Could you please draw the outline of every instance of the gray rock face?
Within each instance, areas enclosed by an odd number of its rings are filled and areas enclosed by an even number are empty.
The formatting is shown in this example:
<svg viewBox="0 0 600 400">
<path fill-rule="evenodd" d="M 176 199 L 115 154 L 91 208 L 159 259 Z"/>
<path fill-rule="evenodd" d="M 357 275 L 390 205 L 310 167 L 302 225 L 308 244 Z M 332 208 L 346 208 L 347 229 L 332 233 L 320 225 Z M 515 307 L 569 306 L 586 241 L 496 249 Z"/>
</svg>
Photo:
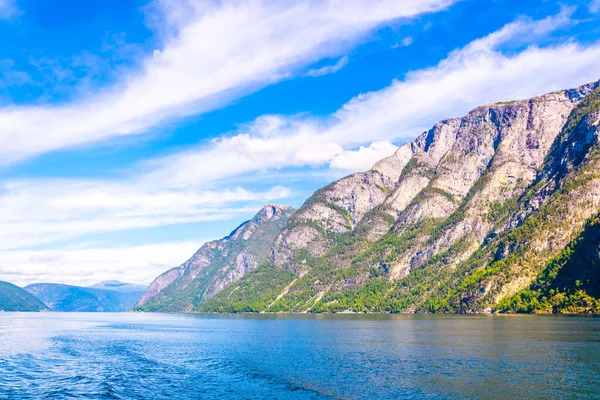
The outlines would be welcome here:
<svg viewBox="0 0 600 400">
<path fill-rule="evenodd" d="M 330 244 L 327 235 L 352 232 L 369 212 L 378 206 L 396 220 L 393 231 L 400 236 L 409 228 L 422 221 L 447 218 L 462 206 L 466 215 L 459 224 L 444 232 L 436 239 L 415 247 L 391 268 L 391 275 L 395 280 L 402 277 L 434 255 L 447 249 L 466 235 L 472 233 L 480 244 L 493 228 L 485 216 L 490 208 L 502 206 L 507 200 L 519 195 L 531 184 L 556 138 L 563 128 L 571 112 L 581 99 L 594 90 L 598 84 L 594 83 L 576 89 L 556 92 L 526 100 L 488 105 L 476 108 L 464 117 L 444 120 L 412 142 L 401 146 L 395 154 L 376 163 L 371 171 L 352 175 L 342 179 L 316 192 L 294 215 L 291 223 L 277 238 L 271 253 L 273 263 L 279 268 L 301 270 L 296 255 L 303 251 L 313 257 L 324 256 Z M 383 225 L 372 226 L 372 222 L 366 226 L 368 240 L 374 241 L 388 232 Z M 465 198 L 478 181 L 481 188 L 470 199 Z"/>
<path fill-rule="evenodd" d="M 414 249 L 413 253 L 393 267 L 395 278 L 399 278 L 434 255 L 446 250 L 457 241 L 472 232 L 479 244 L 489 234 L 493 226 L 485 217 L 492 207 L 502 206 L 507 200 L 519 195 L 532 183 L 552 144 L 561 131 L 579 98 L 565 91 L 541 96 L 534 99 L 481 107 L 477 108 L 452 126 L 456 132 L 454 141 L 446 139 L 443 144 L 451 144 L 434 169 L 432 178 L 420 193 L 432 189 L 417 202 L 405 207 L 396 199 L 394 204 L 397 214 L 396 233 L 402 233 L 404 228 L 429 218 L 446 218 L 456 211 L 461 204 L 466 213 L 464 219 L 433 242 Z M 477 181 L 481 186 L 473 197 L 462 203 Z M 485 181 L 479 181 L 485 173 Z M 428 142 L 420 138 L 420 143 Z M 588 92 L 583 88 L 582 93 Z"/>
<path fill-rule="evenodd" d="M 198 304 L 207 299 L 256 268 L 267 260 L 268 254 L 276 236 L 287 222 L 294 210 L 290 207 L 278 205 L 267 205 L 258 212 L 253 219 L 244 223 L 237 228 L 228 236 L 222 239 L 206 243 L 187 261 L 181 266 L 171 269 L 155 279 L 137 303 L 135 308 L 156 311 L 193 311 Z"/>
<path fill-rule="evenodd" d="M 170 270 L 157 277 L 143 294 L 134 307 L 140 307 L 157 297 L 162 290 L 169 286 L 178 279 L 182 277 L 184 270 L 181 266 Z"/>
<path fill-rule="evenodd" d="M 326 233 L 346 233 L 352 231 L 363 219 L 367 213 L 376 207 L 382 205 L 396 184 L 401 172 L 413 155 L 412 145 L 406 145 L 399 148 L 395 154 L 376 163 L 372 170 L 348 176 L 318 191 L 295 213 L 289 226 L 280 233 L 275 241 L 272 252 L 272 260 L 276 266 L 291 269 L 297 269 L 302 267 L 293 262 L 294 254 L 303 249 L 307 251 L 309 255 L 315 257 L 323 255 L 327 249 L 328 245 Z"/>
<path fill-rule="evenodd" d="M 398 181 L 403 169 L 414 154 L 413 146 L 409 143 L 403 145 L 391 156 L 383 159 L 379 161 L 373 166 L 373 170 L 378 172 L 387 177 L 394 182 Z"/>
</svg>

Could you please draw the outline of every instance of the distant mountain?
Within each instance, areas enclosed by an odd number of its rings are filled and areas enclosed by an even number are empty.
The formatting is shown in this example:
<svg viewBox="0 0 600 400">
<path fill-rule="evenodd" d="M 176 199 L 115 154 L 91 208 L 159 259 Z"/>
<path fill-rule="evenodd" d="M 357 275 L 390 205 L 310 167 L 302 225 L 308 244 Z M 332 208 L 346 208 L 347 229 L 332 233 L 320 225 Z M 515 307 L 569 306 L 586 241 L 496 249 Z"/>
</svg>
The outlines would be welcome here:
<svg viewBox="0 0 600 400">
<path fill-rule="evenodd" d="M 201 303 L 235 282 L 268 261 L 270 250 L 276 237 L 288 221 L 294 210 L 290 207 L 277 205 L 266 205 L 252 219 L 242 224 L 227 237 L 204 244 L 187 262 L 162 274 L 151 284 L 136 306 L 136 310 L 172 312 L 191 311 L 197 309 Z"/>
<path fill-rule="evenodd" d="M 55 311 L 68 312 L 121 312 L 131 309 L 139 299 L 145 290 L 144 286 L 135 285 L 122 283 L 114 281 L 109 281 L 94 285 L 91 287 L 83 287 L 60 284 L 46 283 L 41 283 L 29 285 L 23 288 L 28 292 L 42 301 L 51 309 Z"/>
<path fill-rule="evenodd" d="M 48 310 L 48 307 L 35 297 L 23 289 L 7 282 L 0 281 L 0 311 L 36 312 L 41 311 Z"/>
<path fill-rule="evenodd" d="M 104 281 L 87 287 L 89 288 L 109 290 L 114 291 L 125 293 L 132 292 L 136 292 L 145 291 L 148 287 L 144 285 L 124 283 L 119 281 L 112 281 Z"/>
</svg>

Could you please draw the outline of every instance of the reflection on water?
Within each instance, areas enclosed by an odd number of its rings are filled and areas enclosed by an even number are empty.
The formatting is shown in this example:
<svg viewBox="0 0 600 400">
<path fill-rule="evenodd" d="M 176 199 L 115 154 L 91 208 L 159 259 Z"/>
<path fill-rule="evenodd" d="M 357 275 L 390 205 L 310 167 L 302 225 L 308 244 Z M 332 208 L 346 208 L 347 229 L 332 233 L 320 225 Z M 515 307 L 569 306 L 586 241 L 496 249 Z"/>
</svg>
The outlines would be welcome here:
<svg viewBox="0 0 600 400">
<path fill-rule="evenodd" d="M 347 315 L 325 316 L 225 316 L 137 314 L 66 314 L 54 313 L 24 314 L 2 313 L 0 317 L 0 398 L 124 398 L 257 398 L 313 399 L 330 398 L 417 398 L 585 398 L 600 397 L 600 318 L 541 316 L 361 316 Z"/>
</svg>

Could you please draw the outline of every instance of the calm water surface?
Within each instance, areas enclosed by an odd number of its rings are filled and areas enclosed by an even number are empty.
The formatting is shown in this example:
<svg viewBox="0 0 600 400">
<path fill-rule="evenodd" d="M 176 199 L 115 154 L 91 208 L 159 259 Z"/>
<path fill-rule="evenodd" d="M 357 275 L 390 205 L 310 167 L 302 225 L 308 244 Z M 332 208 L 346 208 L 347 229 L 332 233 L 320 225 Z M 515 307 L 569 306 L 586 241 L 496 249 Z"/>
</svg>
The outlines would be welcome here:
<svg viewBox="0 0 600 400">
<path fill-rule="evenodd" d="M 29 399 L 83 398 L 88 399 L 203 399 L 391 399 L 402 398 L 427 399 L 560 398 L 600 398 L 600 317 L 501 316 L 194 316 L 147 314 L 80 314 L 42 313 L 36 314 L 0 313 L 0 398 Z"/>
</svg>

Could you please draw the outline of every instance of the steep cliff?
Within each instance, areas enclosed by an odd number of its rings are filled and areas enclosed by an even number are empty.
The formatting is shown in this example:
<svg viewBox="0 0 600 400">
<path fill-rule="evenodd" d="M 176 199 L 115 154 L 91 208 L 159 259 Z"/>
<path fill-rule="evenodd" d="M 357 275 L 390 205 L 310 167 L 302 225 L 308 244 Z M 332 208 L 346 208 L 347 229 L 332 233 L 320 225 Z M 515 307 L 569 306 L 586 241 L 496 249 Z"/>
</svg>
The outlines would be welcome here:
<svg viewBox="0 0 600 400">
<path fill-rule="evenodd" d="M 274 241 L 269 264 L 255 270 L 202 305 L 203 311 L 273 311 L 318 312 L 322 311 L 467 312 L 490 311 L 501 302 L 530 286 L 556 256 L 583 231 L 586 221 L 600 210 L 599 152 L 597 143 L 600 101 L 599 83 L 591 83 L 575 89 L 556 92 L 534 98 L 478 107 L 464 117 L 445 120 L 398 150 L 395 155 L 379 162 L 370 171 L 349 176 L 318 191 L 297 211 Z"/>
<path fill-rule="evenodd" d="M 204 244 L 191 258 L 182 265 L 166 272 L 154 280 L 135 306 L 137 310 L 174 312 L 181 311 L 191 311 L 197 309 L 200 304 L 267 261 L 275 238 L 288 221 L 294 210 L 290 207 L 277 205 L 269 205 L 264 207 L 250 220 L 241 225 L 225 238 Z"/>
</svg>

